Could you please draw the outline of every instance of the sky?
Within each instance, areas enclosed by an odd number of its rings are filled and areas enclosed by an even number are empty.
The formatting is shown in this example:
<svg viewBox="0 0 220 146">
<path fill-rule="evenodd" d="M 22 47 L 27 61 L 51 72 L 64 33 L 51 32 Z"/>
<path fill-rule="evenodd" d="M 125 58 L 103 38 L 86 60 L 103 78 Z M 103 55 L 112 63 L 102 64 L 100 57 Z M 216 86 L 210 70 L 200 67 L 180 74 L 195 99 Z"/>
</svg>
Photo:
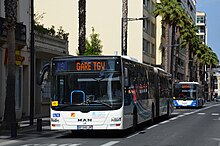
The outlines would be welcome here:
<svg viewBox="0 0 220 146">
<path fill-rule="evenodd" d="M 215 52 L 220 60 L 220 28 L 219 30 L 220 25 L 220 21 L 219 17 L 220 11 L 220 0 L 197 0 L 197 5 L 196 7 L 197 11 L 202 11 L 206 13 L 207 21 L 207 38 L 207 45 L 212 48 L 213 52 Z"/>
<path fill-rule="evenodd" d="M 77 15 L 78 10 L 73 6 L 78 4 L 77 1 L 79 0 L 35 0 L 35 13 L 39 13 L 40 14 L 45 13 L 44 17 L 41 21 L 44 26 L 46 27 L 50 27 L 54 25 L 56 30 L 61 26 L 62 26 L 64 30 L 70 34 L 69 37 L 69 50 L 70 54 L 74 55 L 77 49 L 78 39 L 73 36 L 77 36 L 76 35 L 72 33 L 78 32 L 77 28 L 73 28 L 73 24 L 78 21 L 78 13 Z M 206 13 L 207 17 L 207 29 L 208 33 L 207 37 L 207 45 L 212 48 L 213 52 L 215 52 L 220 60 L 220 21 L 219 17 L 220 11 L 220 0 L 197 0 L 197 6 L 196 4 L 197 11 L 202 11 Z"/>
</svg>

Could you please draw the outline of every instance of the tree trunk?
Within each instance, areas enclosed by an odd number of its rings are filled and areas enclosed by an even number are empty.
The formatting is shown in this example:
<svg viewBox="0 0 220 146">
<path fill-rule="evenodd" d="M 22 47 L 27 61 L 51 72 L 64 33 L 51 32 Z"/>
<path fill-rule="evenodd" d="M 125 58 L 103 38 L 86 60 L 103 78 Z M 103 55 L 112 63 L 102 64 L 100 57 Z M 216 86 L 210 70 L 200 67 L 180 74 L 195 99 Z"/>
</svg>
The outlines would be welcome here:
<svg viewBox="0 0 220 146">
<path fill-rule="evenodd" d="M 83 55 L 85 51 L 86 47 L 86 0 L 79 0 L 78 4 L 79 8 L 79 45 L 78 49 L 79 51 L 79 55 Z"/>
<path fill-rule="evenodd" d="M 169 38 L 169 23 L 166 22 L 165 27 L 165 43 L 164 58 L 164 68 L 167 73 L 168 71 L 168 52 Z"/>
<path fill-rule="evenodd" d="M 197 83 L 198 81 L 201 85 L 200 74 L 200 60 L 198 58 L 197 63 L 197 70 L 196 68 L 197 74 Z"/>
<path fill-rule="evenodd" d="M 175 76 L 174 72 L 175 68 L 174 62 L 176 55 L 174 55 L 174 51 L 176 47 L 175 45 L 176 41 L 175 39 L 176 39 L 175 35 L 176 33 L 174 25 L 172 27 L 172 41 L 171 45 L 172 43 L 171 48 L 171 62 L 170 73 L 172 74 L 173 82 L 175 80 Z"/>
<path fill-rule="evenodd" d="M 208 86 L 208 100 L 211 101 L 212 99 L 212 85 L 211 87 L 213 73 L 212 70 L 212 65 L 211 63 L 209 67 L 210 71 L 210 74 Z"/>
<path fill-rule="evenodd" d="M 5 0 L 5 10 L 6 22 L 5 27 L 7 30 L 7 37 L 8 57 L 8 67 L 7 65 L 8 71 L 7 79 L 6 92 L 5 106 L 3 122 L 2 126 L 5 128 L 10 129 L 11 129 L 11 124 L 16 122 L 15 103 L 15 66 L 15 27 L 17 15 L 17 0 Z"/>
<path fill-rule="evenodd" d="M 187 81 L 188 83 L 189 79 L 189 40 L 187 40 L 186 45 L 186 56 L 185 69 L 185 81 Z"/>
</svg>

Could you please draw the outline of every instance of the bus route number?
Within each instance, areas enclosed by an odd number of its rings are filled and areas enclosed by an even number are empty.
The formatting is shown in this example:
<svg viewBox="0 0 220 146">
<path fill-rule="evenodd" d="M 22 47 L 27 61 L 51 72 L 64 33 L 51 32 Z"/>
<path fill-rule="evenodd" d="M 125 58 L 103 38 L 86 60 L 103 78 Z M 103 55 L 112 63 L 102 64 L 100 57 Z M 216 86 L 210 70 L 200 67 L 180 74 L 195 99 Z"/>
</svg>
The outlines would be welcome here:
<svg viewBox="0 0 220 146">
<path fill-rule="evenodd" d="M 93 61 L 95 62 L 77 62 L 76 65 L 76 70 L 79 71 L 85 71 L 100 70 L 104 70 L 106 65 L 106 62 L 99 62 Z"/>
</svg>

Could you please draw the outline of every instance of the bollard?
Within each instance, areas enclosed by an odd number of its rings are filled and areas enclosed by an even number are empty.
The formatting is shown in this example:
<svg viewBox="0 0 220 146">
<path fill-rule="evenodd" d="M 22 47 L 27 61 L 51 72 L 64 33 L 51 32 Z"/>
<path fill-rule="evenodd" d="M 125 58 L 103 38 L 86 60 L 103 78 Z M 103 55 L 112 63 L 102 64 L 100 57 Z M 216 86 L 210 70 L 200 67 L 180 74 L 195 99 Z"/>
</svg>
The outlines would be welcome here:
<svg viewBox="0 0 220 146">
<path fill-rule="evenodd" d="M 42 131 L 42 119 L 37 119 L 37 131 Z"/>
<path fill-rule="evenodd" d="M 17 137 L 17 123 L 15 122 L 11 122 L 11 137 L 13 138 Z"/>
</svg>

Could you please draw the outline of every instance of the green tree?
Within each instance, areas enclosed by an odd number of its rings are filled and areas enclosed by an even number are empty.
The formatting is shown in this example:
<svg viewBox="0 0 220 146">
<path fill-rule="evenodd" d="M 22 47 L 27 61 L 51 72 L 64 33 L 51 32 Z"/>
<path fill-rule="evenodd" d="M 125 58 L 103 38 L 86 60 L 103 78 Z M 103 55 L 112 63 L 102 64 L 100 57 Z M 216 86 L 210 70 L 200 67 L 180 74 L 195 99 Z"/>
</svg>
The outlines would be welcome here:
<svg viewBox="0 0 220 146">
<path fill-rule="evenodd" d="M 212 71 L 213 66 L 217 66 L 219 63 L 219 61 L 217 55 L 213 52 L 211 48 L 207 46 L 205 52 L 206 53 L 202 55 L 202 58 L 205 63 L 206 61 L 206 65 L 210 66 L 209 67 L 210 74 L 209 76 L 208 91 L 208 100 L 211 100 L 211 90 L 212 88 L 211 83 L 211 79 L 213 75 L 213 69 Z"/>
<path fill-rule="evenodd" d="M 189 81 L 189 63 L 190 49 L 193 49 L 190 46 L 190 41 L 196 34 L 197 29 L 195 25 L 193 25 L 191 20 L 188 17 L 185 21 L 185 26 L 181 31 L 182 42 L 182 46 L 185 47 L 186 51 L 185 57 L 186 55 L 185 64 L 185 81 Z"/>
<path fill-rule="evenodd" d="M 101 40 L 99 38 L 99 34 L 95 33 L 95 30 L 93 26 L 92 29 L 92 33 L 90 34 L 90 38 L 88 39 L 87 37 L 86 42 L 86 48 L 83 54 L 81 55 L 101 55 L 102 51 L 102 47 L 103 47 L 101 43 Z M 78 51 L 77 54 L 78 55 L 80 55 Z"/>
<path fill-rule="evenodd" d="M 8 66 L 7 64 L 8 69 L 7 82 L 6 89 L 6 93 L 5 106 L 3 122 L 2 126 L 7 129 L 9 129 L 11 128 L 11 124 L 16 121 L 15 104 L 15 73 L 16 69 L 15 60 L 15 28 L 17 16 L 17 0 L 5 0 L 5 11 L 6 21 L 7 37 L 8 57 Z"/>
</svg>

